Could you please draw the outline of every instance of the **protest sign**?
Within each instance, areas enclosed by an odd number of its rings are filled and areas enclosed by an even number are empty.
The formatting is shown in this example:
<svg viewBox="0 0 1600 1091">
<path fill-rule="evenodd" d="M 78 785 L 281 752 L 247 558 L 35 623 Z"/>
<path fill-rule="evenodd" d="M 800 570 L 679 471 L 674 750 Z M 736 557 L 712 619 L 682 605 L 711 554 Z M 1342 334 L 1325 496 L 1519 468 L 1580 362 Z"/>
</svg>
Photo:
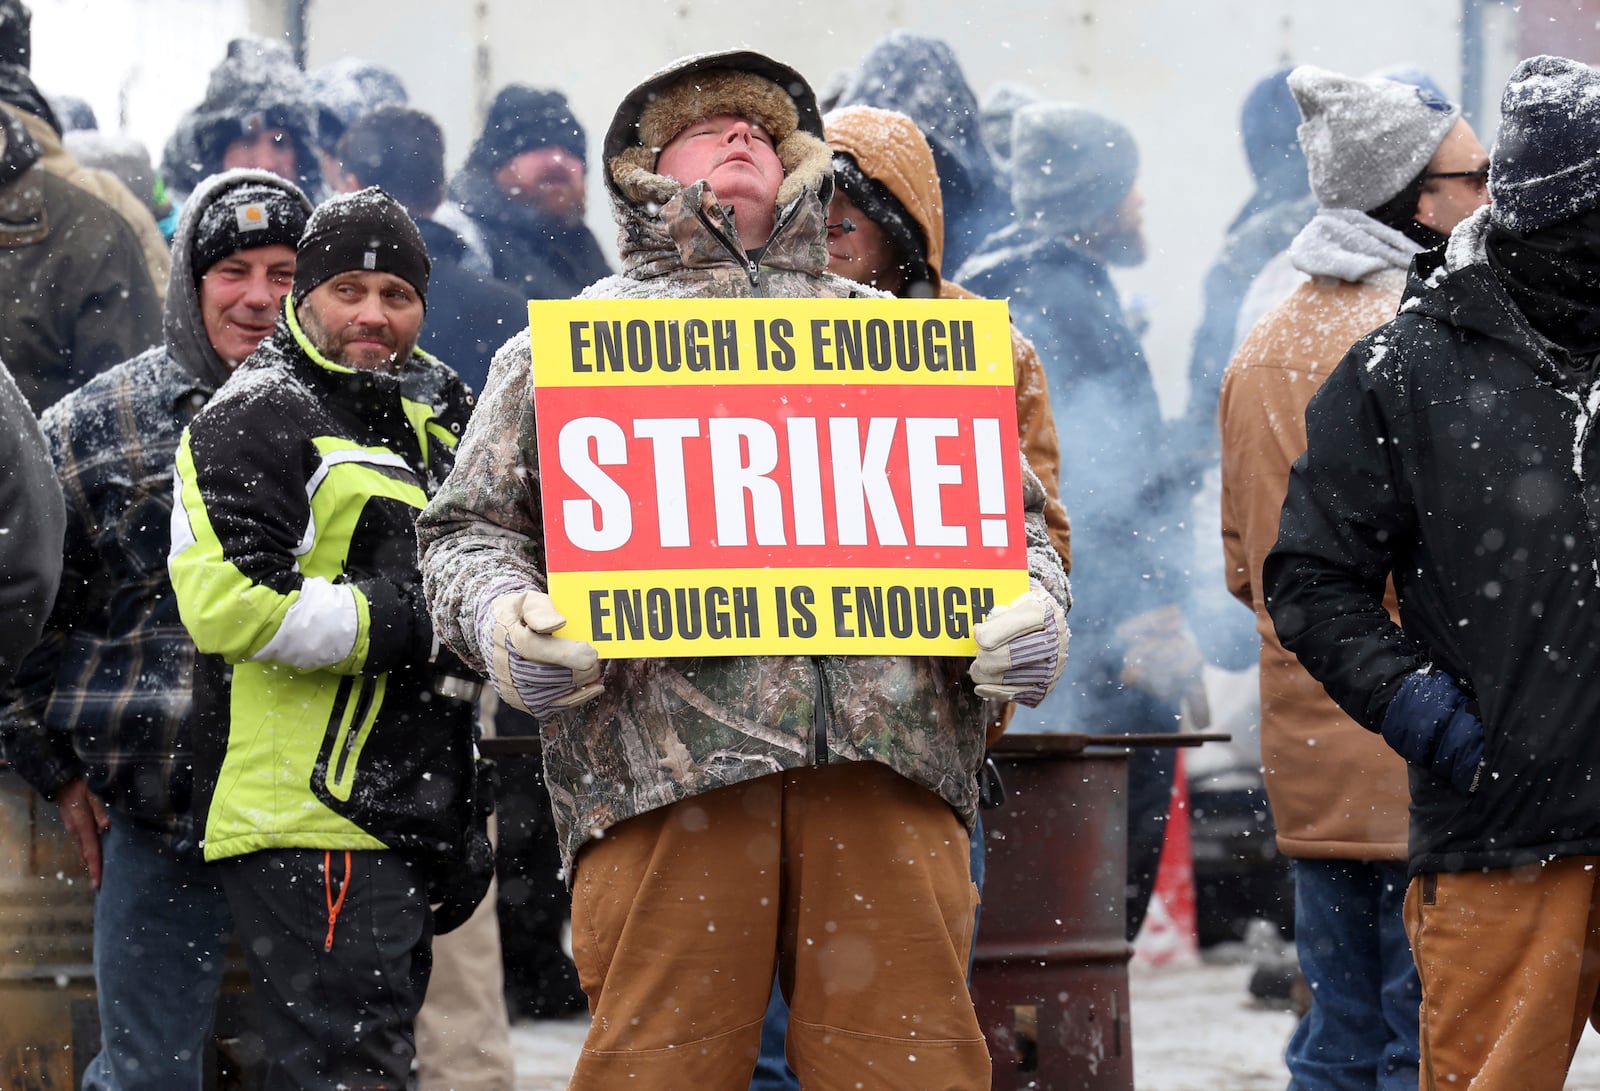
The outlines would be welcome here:
<svg viewBox="0 0 1600 1091">
<path fill-rule="evenodd" d="M 971 625 L 1028 588 L 1009 324 L 1004 303 L 987 301 L 697 299 L 625 301 L 537 301 L 529 304 L 534 394 L 549 593 L 569 622 L 561 635 L 594 643 L 604 658 L 755 654 L 974 654 Z"/>
</svg>

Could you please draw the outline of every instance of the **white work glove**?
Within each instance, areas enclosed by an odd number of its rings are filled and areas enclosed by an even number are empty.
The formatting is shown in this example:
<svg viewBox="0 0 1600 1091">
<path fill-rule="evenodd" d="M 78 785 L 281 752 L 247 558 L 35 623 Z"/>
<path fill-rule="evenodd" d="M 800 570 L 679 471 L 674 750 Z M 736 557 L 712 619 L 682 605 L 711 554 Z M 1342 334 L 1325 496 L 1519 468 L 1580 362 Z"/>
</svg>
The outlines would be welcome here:
<svg viewBox="0 0 1600 1091">
<path fill-rule="evenodd" d="M 1126 619 L 1115 628 L 1116 635 L 1126 649 L 1119 679 L 1125 684 L 1167 704 L 1184 706 L 1198 727 L 1209 724 L 1209 710 L 1203 675 L 1204 661 L 1194 637 L 1177 606 L 1169 604 Z"/>
<path fill-rule="evenodd" d="M 477 638 L 492 684 L 503 701 L 542 720 L 596 698 L 604 689 L 598 682 L 600 672 L 598 652 L 592 644 L 552 635 L 567 623 L 546 594 L 533 589 L 499 591 L 492 587 L 479 607 L 476 623 Z"/>
<path fill-rule="evenodd" d="M 1032 589 L 1008 604 L 995 607 L 984 621 L 973 627 L 980 651 L 968 672 L 980 697 L 1006 702 L 1015 702 L 1034 708 L 1046 697 L 1062 673 L 1065 665 L 1069 635 L 1064 612 L 1056 600 L 1041 590 Z"/>
</svg>

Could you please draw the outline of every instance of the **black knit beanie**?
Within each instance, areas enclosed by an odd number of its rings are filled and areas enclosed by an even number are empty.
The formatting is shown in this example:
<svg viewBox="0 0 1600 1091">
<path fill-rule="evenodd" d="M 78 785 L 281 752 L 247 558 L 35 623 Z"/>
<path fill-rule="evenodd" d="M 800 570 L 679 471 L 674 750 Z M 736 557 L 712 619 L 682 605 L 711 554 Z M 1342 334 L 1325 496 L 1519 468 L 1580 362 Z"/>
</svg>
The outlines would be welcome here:
<svg viewBox="0 0 1600 1091">
<path fill-rule="evenodd" d="M 1508 79 L 1501 101 L 1501 123 L 1491 156 L 1489 187 L 1492 200 L 1490 216 L 1494 223 L 1521 232 L 1535 231 L 1600 206 L 1600 71 L 1582 62 L 1551 56 L 1538 56 L 1522 61 Z"/>
<path fill-rule="evenodd" d="M 0 63 L 14 64 L 25 70 L 31 69 L 31 10 L 20 0 L 0 0 Z"/>
<path fill-rule="evenodd" d="M 291 296 L 296 307 L 321 283 L 343 272 L 364 270 L 390 273 L 412 284 L 425 304 L 431 266 L 426 247 L 417 226 L 404 208 L 380 187 L 371 186 L 357 192 L 335 196 L 317 207 L 310 217 L 299 245 Z"/>
<path fill-rule="evenodd" d="M 234 186 L 221 194 L 204 210 L 193 234 L 191 268 L 197 284 L 218 261 L 240 251 L 277 244 L 296 248 L 306 227 L 308 215 L 302 203 L 282 187 L 251 181 Z"/>
<path fill-rule="evenodd" d="M 926 241 L 921 228 L 899 200 L 882 184 L 865 173 L 854 158 L 846 153 L 836 152 L 833 157 L 834 180 L 837 188 L 870 219 L 882 229 L 896 248 L 904 269 L 906 286 L 931 280 L 927 259 Z"/>
<path fill-rule="evenodd" d="M 485 172 L 493 171 L 522 152 L 553 146 L 575 155 L 587 167 L 585 130 L 574 116 L 566 99 L 559 91 L 539 89 L 519 84 L 505 86 L 497 95 L 489 110 L 483 130 L 469 155 L 470 166 Z"/>
</svg>

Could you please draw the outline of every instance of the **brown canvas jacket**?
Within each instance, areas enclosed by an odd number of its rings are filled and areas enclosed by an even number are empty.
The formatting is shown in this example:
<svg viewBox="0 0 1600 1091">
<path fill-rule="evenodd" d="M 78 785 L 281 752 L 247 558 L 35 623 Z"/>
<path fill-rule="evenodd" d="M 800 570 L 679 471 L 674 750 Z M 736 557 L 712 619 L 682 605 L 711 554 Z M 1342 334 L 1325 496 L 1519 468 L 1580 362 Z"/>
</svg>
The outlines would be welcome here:
<svg viewBox="0 0 1600 1091">
<path fill-rule="evenodd" d="M 978 296 L 942 276 L 944 213 L 940 184 L 931 152 L 911 119 L 901 113 L 855 105 L 830 112 L 825 119 L 830 147 L 851 156 L 866 174 L 887 188 L 921 227 L 927 246 L 929 268 L 941 299 L 974 299 Z M 1071 530 L 1069 514 L 1060 499 L 1059 480 L 1060 455 L 1055 419 L 1042 366 L 1033 344 L 1013 324 L 1011 328 L 1019 432 L 1022 449 L 1047 492 L 1045 513 L 1050 536 L 1069 575 L 1071 571 Z"/>
<path fill-rule="evenodd" d="M 1280 850 L 1293 857 L 1384 860 L 1406 859 L 1409 793 L 1405 764 L 1380 737 L 1349 719 L 1280 642 L 1264 604 L 1261 567 L 1278 536 L 1279 518 L 1292 463 L 1306 448 L 1305 406 L 1353 343 L 1394 317 L 1404 283 L 1404 272 L 1397 270 L 1357 283 L 1319 276 L 1304 283 L 1255 326 L 1224 373 L 1219 413 L 1222 442 L 1222 529 L 1229 590 L 1255 611 L 1261 640 L 1260 665 L 1262 762 Z M 1384 600 L 1392 616 L 1398 616 L 1392 584 Z"/>
</svg>

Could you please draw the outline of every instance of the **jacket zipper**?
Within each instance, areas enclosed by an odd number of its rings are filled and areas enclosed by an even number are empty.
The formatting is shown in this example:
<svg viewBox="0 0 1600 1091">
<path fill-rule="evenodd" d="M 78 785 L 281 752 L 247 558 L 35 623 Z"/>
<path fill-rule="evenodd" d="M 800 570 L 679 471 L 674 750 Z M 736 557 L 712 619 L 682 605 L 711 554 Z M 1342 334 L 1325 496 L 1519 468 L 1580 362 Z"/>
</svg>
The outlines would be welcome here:
<svg viewBox="0 0 1600 1091">
<path fill-rule="evenodd" d="M 828 710 L 830 704 L 828 683 L 819 658 L 813 657 L 811 661 L 817 681 L 817 692 L 814 708 L 814 754 L 816 765 L 827 765 L 830 759 L 827 741 L 827 731 L 829 720 Z"/>
<path fill-rule="evenodd" d="M 695 208 L 696 216 L 709 232 L 744 269 L 753 293 L 758 293 L 760 288 L 760 259 L 793 218 L 798 208 L 799 201 L 794 201 L 781 215 L 767 241 L 756 251 L 754 259 L 740 249 L 711 221 L 702 208 Z"/>
<path fill-rule="evenodd" d="M 799 202 L 795 201 L 781 214 L 769 238 L 752 258 L 732 243 L 698 206 L 694 212 L 705 228 L 744 269 L 753 293 L 760 290 L 760 259 L 792 220 L 798 209 Z M 817 684 L 817 694 L 814 706 L 814 758 L 817 765 L 829 764 L 830 758 L 827 737 L 829 694 L 827 680 L 819 660 L 813 657 L 812 664 Z"/>
</svg>

